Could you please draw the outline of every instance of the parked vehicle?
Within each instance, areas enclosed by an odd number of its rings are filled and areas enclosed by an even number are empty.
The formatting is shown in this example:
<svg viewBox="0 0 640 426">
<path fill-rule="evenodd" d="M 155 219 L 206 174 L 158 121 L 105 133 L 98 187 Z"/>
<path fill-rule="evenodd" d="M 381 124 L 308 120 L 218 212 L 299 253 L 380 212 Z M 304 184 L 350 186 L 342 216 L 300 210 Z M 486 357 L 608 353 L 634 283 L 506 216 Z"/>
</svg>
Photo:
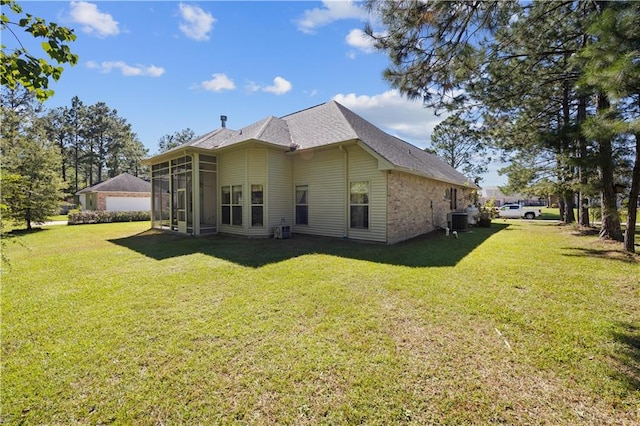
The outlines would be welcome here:
<svg viewBox="0 0 640 426">
<path fill-rule="evenodd" d="M 533 206 L 521 206 L 517 204 L 508 204 L 499 208 L 498 215 L 503 218 L 517 218 L 534 219 L 542 214 L 541 209 Z"/>
</svg>

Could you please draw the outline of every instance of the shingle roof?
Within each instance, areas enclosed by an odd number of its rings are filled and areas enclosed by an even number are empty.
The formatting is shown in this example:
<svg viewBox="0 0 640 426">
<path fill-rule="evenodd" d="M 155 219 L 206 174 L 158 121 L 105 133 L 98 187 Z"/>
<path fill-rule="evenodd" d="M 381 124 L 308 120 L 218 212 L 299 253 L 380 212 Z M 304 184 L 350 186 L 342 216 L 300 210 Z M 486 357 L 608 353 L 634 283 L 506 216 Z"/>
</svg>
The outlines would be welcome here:
<svg viewBox="0 0 640 426">
<path fill-rule="evenodd" d="M 137 193 L 151 192 L 151 183 L 127 173 L 123 173 L 100 183 L 98 183 L 76 192 L 76 195 L 93 192 L 139 192 Z"/>
<path fill-rule="evenodd" d="M 381 130 L 371 123 L 335 101 L 331 101 L 278 118 L 271 116 L 238 130 L 220 128 L 173 149 L 180 150 L 190 147 L 202 148 L 215 150 L 251 140 L 263 142 L 287 148 L 294 146 L 298 149 L 308 149 L 348 141 L 359 140 L 378 155 L 396 167 L 408 172 L 418 174 L 438 180 L 462 185 L 469 184 L 469 179 L 436 156 L 389 134 Z"/>
</svg>

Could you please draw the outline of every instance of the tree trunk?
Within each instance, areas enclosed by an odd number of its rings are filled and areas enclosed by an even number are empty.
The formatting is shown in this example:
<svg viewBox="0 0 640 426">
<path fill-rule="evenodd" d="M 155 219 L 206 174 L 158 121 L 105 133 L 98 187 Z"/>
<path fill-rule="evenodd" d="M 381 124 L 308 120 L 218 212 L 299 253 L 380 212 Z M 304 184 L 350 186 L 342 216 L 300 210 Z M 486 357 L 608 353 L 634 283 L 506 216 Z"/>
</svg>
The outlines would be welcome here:
<svg viewBox="0 0 640 426">
<path fill-rule="evenodd" d="M 588 227 L 590 226 L 588 199 L 584 194 L 584 190 L 588 183 L 587 174 L 585 170 L 586 164 L 586 159 L 588 154 L 587 149 L 587 141 L 584 135 L 580 134 L 578 137 L 578 153 L 580 160 L 578 171 L 578 175 L 580 183 L 579 202 L 579 222 L 581 226 Z M 587 111 L 587 100 L 584 95 L 579 97 L 578 103 L 577 120 L 578 126 L 581 126 L 586 121 Z"/>
<path fill-rule="evenodd" d="M 599 169 L 601 184 L 601 198 L 602 220 L 600 234 L 600 239 L 609 239 L 617 241 L 623 241 L 620 219 L 617 207 L 617 196 L 614 189 L 614 170 L 612 140 L 611 136 L 606 136 L 598 140 L 599 148 Z M 609 100 L 605 94 L 601 93 L 598 96 L 598 113 L 604 113 L 610 108 Z"/>
<path fill-rule="evenodd" d="M 563 87 L 562 116 L 562 134 L 560 142 L 561 171 L 564 203 L 564 222 L 568 224 L 575 222 L 574 203 L 574 193 L 568 187 L 568 181 L 572 180 L 574 172 L 569 164 L 568 159 L 569 154 L 572 150 L 570 141 L 567 135 L 567 130 L 571 125 L 570 102 L 570 89 L 568 80 L 563 80 Z M 568 58 L 568 54 L 566 54 L 564 59 L 566 68 Z"/>
<path fill-rule="evenodd" d="M 571 223 L 575 222 L 575 210 L 574 212 L 575 207 L 574 198 L 575 194 L 572 192 L 568 192 L 564 194 L 564 210 L 565 208 L 564 221 L 566 223 Z"/>
<path fill-rule="evenodd" d="M 624 235 L 624 250 L 628 252 L 635 253 L 635 233 L 637 209 L 638 198 L 640 194 L 640 135 L 635 133 L 636 145 L 636 150 L 635 163 L 633 168 L 631 186 L 628 209 L 628 216 L 626 224 L 626 229 Z"/>
<path fill-rule="evenodd" d="M 78 143 L 77 140 L 74 149 L 74 159 L 75 165 L 74 163 L 75 169 L 75 190 L 74 195 L 77 191 L 78 193 L 79 186 L 78 188 L 79 164 L 79 160 Z"/>
<path fill-rule="evenodd" d="M 25 217 L 27 230 L 32 230 L 31 217 L 31 209 L 29 208 L 27 208 L 25 212 Z"/>
</svg>

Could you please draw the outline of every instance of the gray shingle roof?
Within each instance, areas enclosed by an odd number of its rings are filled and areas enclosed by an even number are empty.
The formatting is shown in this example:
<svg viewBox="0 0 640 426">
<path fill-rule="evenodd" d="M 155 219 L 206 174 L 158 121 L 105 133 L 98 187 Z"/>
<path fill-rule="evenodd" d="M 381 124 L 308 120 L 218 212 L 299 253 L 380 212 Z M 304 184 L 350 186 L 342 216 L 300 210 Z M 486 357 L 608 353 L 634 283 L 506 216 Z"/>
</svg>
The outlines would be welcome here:
<svg viewBox="0 0 640 426">
<path fill-rule="evenodd" d="M 123 173 L 100 183 L 98 183 L 76 192 L 76 195 L 93 192 L 136 192 L 140 193 L 151 192 L 151 183 L 127 173 Z"/>
<path fill-rule="evenodd" d="M 359 140 L 378 155 L 399 169 L 438 180 L 461 185 L 469 184 L 469 179 L 436 156 L 425 151 L 400 139 L 390 135 L 335 101 L 325 103 L 278 118 L 271 116 L 238 130 L 220 128 L 173 149 L 180 150 L 190 147 L 210 149 L 214 150 L 253 140 L 287 148 L 295 145 L 297 149 L 308 149 L 342 142 Z"/>
</svg>

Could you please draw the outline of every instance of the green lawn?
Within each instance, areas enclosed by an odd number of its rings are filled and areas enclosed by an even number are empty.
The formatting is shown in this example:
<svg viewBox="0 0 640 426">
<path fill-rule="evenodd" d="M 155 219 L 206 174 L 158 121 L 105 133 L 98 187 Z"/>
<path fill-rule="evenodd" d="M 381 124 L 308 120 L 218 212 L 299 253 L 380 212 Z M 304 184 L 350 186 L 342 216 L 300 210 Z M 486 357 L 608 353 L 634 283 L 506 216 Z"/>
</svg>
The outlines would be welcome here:
<svg viewBox="0 0 640 426">
<path fill-rule="evenodd" d="M 11 262 L 2 275 L 2 350 L 1 423 L 12 424 L 394 424 L 401 423 L 488 424 L 634 424 L 640 420 L 640 265 L 638 257 L 622 254 L 619 244 L 606 244 L 553 221 L 497 220 L 490 229 L 476 229 L 449 239 L 442 233 L 393 246 L 299 237 L 289 240 L 248 240 L 225 237 L 193 238 L 147 232 L 148 222 L 52 227 L 8 239 L 5 251 Z"/>
</svg>

